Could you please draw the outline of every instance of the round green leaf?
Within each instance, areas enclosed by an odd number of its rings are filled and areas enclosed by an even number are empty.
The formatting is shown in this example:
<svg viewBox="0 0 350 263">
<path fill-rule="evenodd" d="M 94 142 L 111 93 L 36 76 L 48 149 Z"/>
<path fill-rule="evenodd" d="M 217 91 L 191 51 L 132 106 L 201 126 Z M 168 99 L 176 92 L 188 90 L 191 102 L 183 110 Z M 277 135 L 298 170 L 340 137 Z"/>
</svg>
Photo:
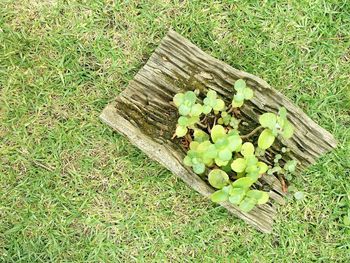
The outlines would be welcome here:
<svg viewBox="0 0 350 263">
<path fill-rule="evenodd" d="M 201 155 L 202 154 L 208 151 L 209 147 L 212 145 L 210 141 L 206 141 L 199 143 L 199 144 L 197 148 L 197 153 L 198 151 Z"/>
<path fill-rule="evenodd" d="M 218 154 L 218 156 L 221 160 L 226 161 L 230 160 L 232 157 L 232 152 L 227 149 L 223 149 L 225 150 L 221 150 Z"/>
<path fill-rule="evenodd" d="M 231 165 L 232 170 L 236 172 L 236 173 L 240 173 L 244 171 L 246 167 L 246 160 L 243 158 L 238 158 L 234 160 Z"/>
<path fill-rule="evenodd" d="M 258 164 L 258 159 L 254 156 L 256 155 L 248 155 L 250 156 L 245 156 L 246 162 L 247 162 L 247 166 L 256 166 L 257 162 Z"/>
<path fill-rule="evenodd" d="M 251 190 L 247 192 L 247 196 L 255 199 L 258 205 L 264 204 L 269 200 L 269 196 L 267 192 L 262 191 L 258 190 Z"/>
<path fill-rule="evenodd" d="M 198 122 L 199 122 L 199 116 L 192 116 L 188 118 L 188 126 L 190 126 Z"/>
<path fill-rule="evenodd" d="M 208 177 L 209 183 L 214 187 L 218 189 L 220 189 L 227 185 L 229 182 L 229 178 L 227 174 L 223 171 L 219 169 L 214 169 L 209 173 Z"/>
<path fill-rule="evenodd" d="M 244 101 L 239 101 L 233 100 L 232 103 L 232 107 L 235 108 L 241 107 L 243 105 Z"/>
<path fill-rule="evenodd" d="M 228 139 L 226 137 L 222 137 L 222 138 L 217 139 L 215 143 L 215 147 L 219 150 L 221 149 L 221 150 L 226 148 L 228 144 Z"/>
<path fill-rule="evenodd" d="M 196 129 L 194 132 L 194 140 L 199 142 L 203 142 L 209 140 L 209 135 L 205 132 L 199 129 Z"/>
<path fill-rule="evenodd" d="M 183 103 L 184 99 L 184 95 L 183 93 L 180 93 L 176 94 L 173 98 L 173 100 L 174 104 L 178 107 Z"/>
<path fill-rule="evenodd" d="M 200 174 L 204 173 L 205 169 L 205 165 L 202 163 L 198 163 L 193 165 L 193 170 L 196 174 Z"/>
<path fill-rule="evenodd" d="M 216 111 L 220 111 L 224 110 L 225 106 L 225 104 L 223 100 L 219 99 L 217 99 L 216 102 L 215 106 L 212 108 Z"/>
<path fill-rule="evenodd" d="M 189 124 L 189 120 L 188 118 L 184 116 L 180 116 L 178 120 L 178 124 L 181 126 L 187 126 Z"/>
<path fill-rule="evenodd" d="M 284 166 L 284 169 L 287 170 L 287 171 L 292 173 L 295 172 L 296 167 L 297 163 L 297 161 L 295 160 L 290 160 L 286 162 Z"/>
<path fill-rule="evenodd" d="M 245 195 L 246 191 L 244 189 L 240 188 L 231 188 L 229 193 L 230 195 L 229 199 L 230 203 L 237 205 L 241 202 Z"/>
<path fill-rule="evenodd" d="M 257 202 L 254 198 L 246 197 L 241 201 L 241 202 L 239 206 L 240 210 L 247 213 L 248 212 L 252 210 L 255 206 Z"/>
<path fill-rule="evenodd" d="M 185 116 L 189 114 L 191 109 L 189 106 L 182 104 L 179 106 L 179 110 L 178 108 L 180 115 L 181 115 Z"/>
<path fill-rule="evenodd" d="M 259 162 L 258 161 L 257 166 L 259 169 L 259 174 L 263 174 L 266 173 L 267 169 L 268 171 L 268 165 L 263 162 Z"/>
<path fill-rule="evenodd" d="M 217 151 L 215 145 L 210 144 L 212 145 L 208 146 L 206 151 L 204 152 L 203 153 L 203 158 L 206 158 L 211 159 L 216 158 L 217 154 Z"/>
<path fill-rule="evenodd" d="M 235 91 L 236 89 L 237 91 L 240 90 L 244 89 L 246 86 L 246 82 L 242 79 L 238 79 L 234 84 Z"/>
<path fill-rule="evenodd" d="M 258 144 L 259 148 L 263 149 L 264 150 L 270 147 L 273 143 L 275 139 L 275 137 L 272 133 L 270 129 L 265 129 L 260 135 L 258 139 Z"/>
<path fill-rule="evenodd" d="M 212 109 L 212 107 L 208 105 L 204 105 L 203 108 L 203 113 L 206 114 L 210 113 Z"/>
<path fill-rule="evenodd" d="M 243 91 L 244 95 L 244 99 L 247 100 L 249 100 L 253 98 L 254 94 L 253 90 L 249 88 L 245 88 Z"/>
<path fill-rule="evenodd" d="M 190 103 L 190 105 L 193 105 L 196 101 L 197 98 L 194 92 L 192 91 L 187 91 L 184 95 L 184 99 Z"/>
<path fill-rule="evenodd" d="M 209 90 L 207 93 L 207 97 L 211 99 L 216 99 L 217 95 L 216 91 L 212 90 Z"/>
<path fill-rule="evenodd" d="M 246 176 L 254 180 L 255 181 L 257 181 L 259 179 L 259 175 L 257 171 L 254 172 L 248 173 L 247 172 Z"/>
<path fill-rule="evenodd" d="M 284 139 L 288 139 L 292 137 L 294 132 L 294 127 L 290 122 L 286 120 L 283 127 L 282 136 Z"/>
<path fill-rule="evenodd" d="M 210 196 L 212 201 L 217 203 L 227 201 L 229 196 L 229 194 L 222 190 L 219 190 L 215 192 Z"/>
<path fill-rule="evenodd" d="M 233 152 L 233 151 L 238 152 L 241 148 L 242 144 L 242 140 L 238 134 L 233 134 L 228 137 L 229 146 L 228 144 L 229 149 Z"/>
<path fill-rule="evenodd" d="M 232 187 L 237 188 L 242 188 L 246 189 L 250 187 L 255 181 L 251 178 L 247 177 L 243 177 L 236 180 L 236 181 L 232 183 Z"/>
<path fill-rule="evenodd" d="M 176 131 L 175 133 L 177 137 L 181 137 L 185 136 L 188 130 L 185 126 L 177 126 Z"/>
<path fill-rule="evenodd" d="M 251 166 L 247 166 L 246 171 L 245 169 L 246 173 L 254 174 L 258 175 L 259 169 L 256 165 L 249 165 Z"/>
<path fill-rule="evenodd" d="M 201 115 L 203 111 L 203 107 L 202 105 L 197 103 L 198 104 L 193 105 L 191 109 L 190 114 L 192 116 L 197 116 Z"/>
<path fill-rule="evenodd" d="M 228 186 L 224 186 L 221 190 L 229 194 L 232 188 L 232 186 L 230 185 L 226 185 Z"/>
<path fill-rule="evenodd" d="M 220 167 L 222 166 L 226 166 L 227 165 L 229 161 L 223 160 L 222 160 L 219 158 L 215 158 L 215 164 Z"/>
<path fill-rule="evenodd" d="M 279 110 L 279 116 L 283 119 L 285 119 L 287 115 L 287 111 L 285 107 L 281 107 Z"/>
<path fill-rule="evenodd" d="M 245 97 L 243 92 L 237 92 L 239 93 L 235 94 L 233 99 L 235 100 L 233 101 L 239 102 L 243 102 Z"/>
<path fill-rule="evenodd" d="M 241 150 L 241 154 L 245 157 L 251 156 L 254 155 L 254 145 L 252 143 L 248 142 L 247 142 L 243 144 Z"/>
<path fill-rule="evenodd" d="M 190 157 L 189 156 L 185 156 L 184 160 L 183 161 L 186 166 L 192 166 L 192 162 Z"/>
<path fill-rule="evenodd" d="M 192 141 L 190 144 L 190 149 L 193 150 L 197 150 L 198 147 L 200 143 L 196 141 Z"/>
<path fill-rule="evenodd" d="M 259 118 L 259 122 L 263 127 L 273 129 L 275 127 L 277 120 L 277 116 L 275 114 L 271 113 L 263 113 Z"/>
<path fill-rule="evenodd" d="M 304 197 L 304 193 L 299 191 L 297 192 L 295 192 L 294 195 L 295 199 L 298 200 L 302 200 Z"/>
<path fill-rule="evenodd" d="M 216 143 L 217 140 L 223 137 L 225 137 L 226 133 L 226 132 L 223 126 L 219 125 L 216 125 L 212 128 L 211 133 L 211 137 L 214 143 Z"/>
</svg>

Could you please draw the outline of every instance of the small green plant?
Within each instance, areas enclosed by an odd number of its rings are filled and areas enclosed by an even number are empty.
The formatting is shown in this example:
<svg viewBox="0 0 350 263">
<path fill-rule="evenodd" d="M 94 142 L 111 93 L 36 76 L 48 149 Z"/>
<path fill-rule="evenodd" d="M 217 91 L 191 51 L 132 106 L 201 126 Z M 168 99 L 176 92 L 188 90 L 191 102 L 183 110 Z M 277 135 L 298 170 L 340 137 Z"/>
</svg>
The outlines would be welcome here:
<svg viewBox="0 0 350 263">
<path fill-rule="evenodd" d="M 266 149 L 270 147 L 273 143 L 275 139 L 280 134 L 284 139 L 288 139 L 292 137 L 294 130 L 293 126 L 287 119 L 287 114 L 286 109 L 282 107 L 279 111 L 278 115 L 271 113 L 266 113 L 262 114 L 259 118 L 259 122 L 261 126 L 265 128 L 259 137 L 258 142 L 258 146 L 262 149 Z"/>
<path fill-rule="evenodd" d="M 248 88 L 245 81 L 241 79 L 240 79 L 236 81 L 234 85 L 234 89 L 236 90 L 236 94 L 234 96 L 232 102 L 232 107 L 236 108 L 237 107 L 241 107 L 244 103 L 245 100 L 249 100 L 253 98 L 254 94 L 252 89 Z"/>
<path fill-rule="evenodd" d="M 240 120 L 236 119 L 236 118 L 225 111 L 223 111 L 221 112 L 221 116 L 218 120 L 218 124 L 232 127 L 232 128 L 237 130 L 240 122 Z"/>
<path fill-rule="evenodd" d="M 267 154 L 268 149 L 273 145 L 275 138 L 280 136 L 284 140 L 293 136 L 293 125 L 288 121 L 286 109 L 281 107 L 278 114 L 265 113 L 259 117 L 260 126 L 256 127 L 246 135 L 240 135 L 240 108 L 246 100 L 252 99 L 254 95 L 253 90 L 247 86 L 244 80 L 240 79 L 234 83 L 234 95 L 231 103 L 228 108 L 215 91 L 209 90 L 201 103 L 197 96 L 199 92 L 188 91 L 184 93 L 179 93 L 174 96 L 173 100 L 180 114 L 175 133 L 176 137 L 184 137 L 187 154 L 184 159 L 184 164 L 192 168 L 195 173 L 204 177 L 213 188 L 217 189 L 211 196 L 212 201 L 217 202 L 227 201 L 237 206 L 244 212 L 248 212 L 258 205 L 266 203 L 269 198 L 268 193 L 259 189 L 256 183 L 261 177 L 267 174 L 279 176 L 291 176 L 296 168 L 296 160 L 283 161 L 282 155 L 287 153 L 288 149 L 284 147 L 276 154 L 272 151 Z M 264 129 L 259 136 L 255 135 L 260 129 Z"/>
<path fill-rule="evenodd" d="M 216 112 L 224 110 L 225 106 L 224 100 L 217 98 L 217 94 L 215 91 L 209 90 L 206 97 L 203 101 L 204 104 L 203 109 L 203 113 L 206 114 L 210 113 L 213 109 Z"/>
</svg>

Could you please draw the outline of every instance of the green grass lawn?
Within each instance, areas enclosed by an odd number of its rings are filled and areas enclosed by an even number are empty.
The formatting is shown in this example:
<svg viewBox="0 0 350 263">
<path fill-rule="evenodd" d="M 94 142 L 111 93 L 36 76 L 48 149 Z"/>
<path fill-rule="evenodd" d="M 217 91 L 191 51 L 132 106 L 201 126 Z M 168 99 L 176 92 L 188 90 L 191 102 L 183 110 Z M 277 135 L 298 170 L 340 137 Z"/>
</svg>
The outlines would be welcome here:
<svg viewBox="0 0 350 263">
<path fill-rule="evenodd" d="M 0 0 L 0 262 L 151 262 L 350 262 L 350 227 L 343 224 L 343 217 L 350 207 L 340 205 L 350 190 L 350 1 L 249 1 L 175 1 L 165 0 L 143 1 L 115 1 Z M 98 116 L 104 106 L 123 90 L 152 53 L 170 27 L 182 34 L 210 54 L 237 68 L 259 76 L 287 96 L 313 119 L 337 137 L 339 148 L 322 158 L 313 166 L 295 180 L 294 185 L 307 195 L 301 202 L 290 199 L 284 207 L 279 207 L 274 233 L 270 235 L 262 234 L 195 192 L 161 166 L 148 158 L 124 138 L 100 122 Z"/>
</svg>

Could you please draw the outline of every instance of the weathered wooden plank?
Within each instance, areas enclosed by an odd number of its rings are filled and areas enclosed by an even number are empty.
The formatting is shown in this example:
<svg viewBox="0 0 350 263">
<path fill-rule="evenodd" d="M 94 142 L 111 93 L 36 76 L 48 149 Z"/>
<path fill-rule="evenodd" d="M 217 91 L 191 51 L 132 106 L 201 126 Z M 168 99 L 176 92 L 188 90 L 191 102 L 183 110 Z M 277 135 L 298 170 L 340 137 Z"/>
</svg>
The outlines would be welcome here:
<svg viewBox="0 0 350 263">
<path fill-rule="evenodd" d="M 273 89 L 263 80 L 251 74 L 236 69 L 208 55 L 182 36 L 173 31 L 169 31 L 143 68 L 137 74 L 124 91 L 116 98 L 115 102 L 106 107 L 100 117 L 105 122 L 113 128 L 128 137 L 130 141 L 152 158 L 158 161 L 200 193 L 208 197 L 214 190 L 189 169 L 183 166 L 182 161 L 185 154 L 178 140 L 171 140 L 178 117 L 177 110 L 170 102 L 175 93 L 187 90 L 199 89 L 205 93 L 209 89 L 215 90 L 229 103 L 233 95 L 232 86 L 237 79 L 243 78 L 255 92 L 254 99 L 246 103 L 242 110 L 242 114 L 249 127 L 258 126 L 258 116 L 262 113 L 267 111 L 276 113 L 281 105 L 287 108 L 289 119 L 296 128 L 293 138 L 286 142 L 277 142 L 285 145 L 291 149 L 288 159 L 293 158 L 299 161 L 300 170 L 315 162 L 318 157 L 336 146 L 336 142 L 332 135 L 316 124 L 300 109 L 291 103 L 284 95 Z M 221 204 L 231 212 L 264 232 L 271 232 L 275 209 L 272 203 L 256 207 L 249 213 L 243 213 L 234 206 L 228 203 Z M 283 193 L 279 181 L 274 176 L 262 178 L 261 182 L 271 186 L 270 197 L 277 203 L 283 203 Z M 244 125 L 240 132 L 246 133 Z M 267 157 L 266 162 L 272 162 Z"/>
</svg>

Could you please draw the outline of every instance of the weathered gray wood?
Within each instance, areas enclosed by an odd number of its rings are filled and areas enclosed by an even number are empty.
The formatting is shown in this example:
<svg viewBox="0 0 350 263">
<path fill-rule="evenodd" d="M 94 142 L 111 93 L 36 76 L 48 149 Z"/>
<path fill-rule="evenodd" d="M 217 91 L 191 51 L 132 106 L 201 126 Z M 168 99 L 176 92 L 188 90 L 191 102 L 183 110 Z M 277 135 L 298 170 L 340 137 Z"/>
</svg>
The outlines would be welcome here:
<svg viewBox="0 0 350 263">
<path fill-rule="evenodd" d="M 209 196 L 214 191 L 202 179 L 181 163 L 185 153 L 177 139 L 172 140 L 178 116 L 176 109 L 170 102 L 175 93 L 187 90 L 199 89 L 205 93 L 209 88 L 217 91 L 228 103 L 233 95 L 233 82 L 242 77 L 254 91 L 255 95 L 252 101 L 246 103 L 242 110 L 242 115 L 250 127 L 257 126 L 258 116 L 265 111 L 277 112 L 279 107 L 284 106 L 287 110 L 289 119 L 296 128 L 293 138 L 286 142 L 276 142 L 277 145 L 282 143 L 291 149 L 290 155 L 286 158 L 293 158 L 299 161 L 300 170 L 315 162 L 316 158 L 335 147 L 336 142 L 333 136 L 315 123 L 300 109 L 294 105 L 283 95 L 269 86 L 265 81 L 251 74 L 235 69 L 221 61 L 209 56 L 182 36 L 173 31 L 169 31 L 143 68 L 137 74 L 124 91 L 118 96 L 114 102 L 106 107 L 100 116 L 102 120 L 116 130 L 128 137 L 130 141 L 142 150 L 149 156 L 162 164 L 197 191 L 205 196 Z M 243 213 L 234 206 L 228 203 L 221 204 L 231 212 L 264 232 L 271 232 L 275 210 L 274 205 L 271 203 L 256 207 L 249 213 Z M 262 178 L 261 183 L 268 183 L 271 187 L 270 195 L 271 199 L 278 203 L 283 204 L 283 193 L 279 180 L 271 176 Z M 246 133 L 244 126 L 240 132 Z M 266 162 L 272 162 L 267 157 Z"/>
</svg>

